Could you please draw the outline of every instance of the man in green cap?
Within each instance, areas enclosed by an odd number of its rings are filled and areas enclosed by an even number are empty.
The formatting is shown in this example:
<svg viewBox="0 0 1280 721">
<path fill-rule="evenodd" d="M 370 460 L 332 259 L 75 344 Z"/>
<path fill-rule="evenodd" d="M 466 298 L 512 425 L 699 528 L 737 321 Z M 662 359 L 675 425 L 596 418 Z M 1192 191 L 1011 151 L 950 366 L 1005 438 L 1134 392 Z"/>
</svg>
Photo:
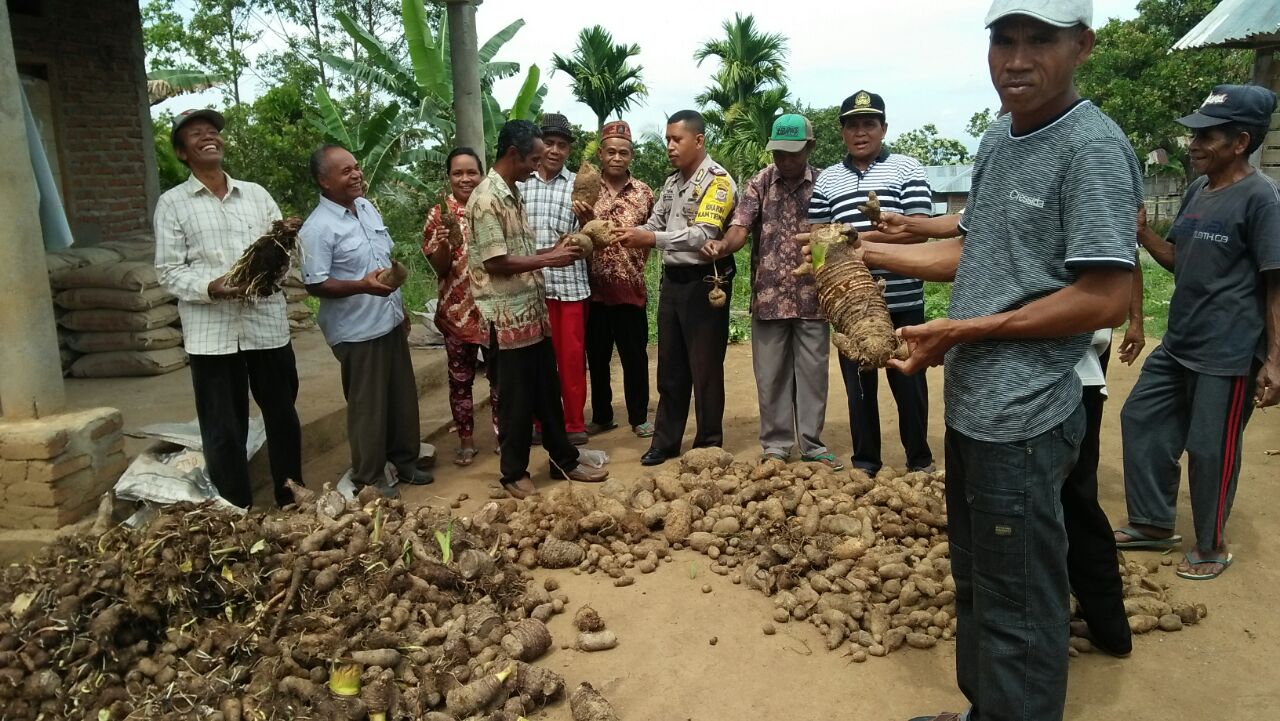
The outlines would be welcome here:
<svg viewBox="0 0 1280 721">
<path fill-rule="evenodd" d="M 751 252 L 753 361 L 760 408 L 760 440 L 765 458 L 787 459 L 796 445 L 803 460 L 822 462 L 837 470 L 843 467 L 820 440 L 825 418 L 829 361 L 829 329 L 819 307 L 813 275 L 796 276 L 791 272 L 804 260 L 800 248 L 791 238 L 808 227 L 806 217 L 814 184 L 819 171 L 807 162 L 815 144 L 812 124 L 800 114 L 785 114 L 775 120 L 767 147 L 775 160 L 749 181 L 723 239 L 708 241 L 701 252 L 712 261 L 731 254 L 745 246 L 749 234 L 755 238 Z"/>
</svg>

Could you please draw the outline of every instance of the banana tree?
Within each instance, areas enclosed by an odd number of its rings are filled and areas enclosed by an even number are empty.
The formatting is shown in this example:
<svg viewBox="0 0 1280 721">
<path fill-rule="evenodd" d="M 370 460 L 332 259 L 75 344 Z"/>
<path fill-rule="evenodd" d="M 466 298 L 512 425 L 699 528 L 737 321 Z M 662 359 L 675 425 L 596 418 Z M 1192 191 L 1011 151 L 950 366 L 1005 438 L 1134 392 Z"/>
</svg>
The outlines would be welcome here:
<svg viewBox="0 0 1280 721">
<path fill-rule="evenodd" d="M 390 182 L 394 181 L 422 190 L 427 189 L 420 179 L 401 168 L 408 163 L 421 159 L 443 161 L 443 156 L 437 151 L 427 151 L 411 147 L 423 139 L 425 125 L 418 118 L 403 112 L 399 103 L 393 102 L 380 109 L 364 122 L 353 126 L 344 120 L 345 111 L 336 104 L 323 86 L 317 86 L 314 93 L 316 112 L 308 118 L 312 125 L 325 136 L 326 140 L 346 147 L 356 159 L 364 173 L 369 195 L 374 195 Z"/>
<path fill-rule="evenodd" d="M 149 104 L 153 106 L 170 98 L 184 94 L 198 92 L 227 82 L 225 76 L 188 68 L 165 68 L 153 70 L 147 73 L 147 85 Z"/>
</svg>

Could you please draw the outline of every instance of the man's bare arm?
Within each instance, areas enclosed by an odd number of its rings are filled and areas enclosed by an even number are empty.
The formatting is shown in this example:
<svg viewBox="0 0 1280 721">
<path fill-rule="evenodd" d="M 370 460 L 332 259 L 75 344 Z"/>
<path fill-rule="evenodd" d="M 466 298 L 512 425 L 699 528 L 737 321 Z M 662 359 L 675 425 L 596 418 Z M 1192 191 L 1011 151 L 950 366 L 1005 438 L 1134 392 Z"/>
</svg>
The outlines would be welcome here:
<svg viewBox="0 0 1280 721">
<path fill-rule="evenodd" d="M 952 238 L 933 242 L 904 245 L 879 243 L 862 243 L 864 262 L 871 268 L 886 270 L 909 277 L 928 281 L 953 282 L 963 247 L 963 239 Z"/>
<path fill-rule="evenodd" d="M 1264 271 L 1266 286 L 1266 322 L 1267 356 L 1256 380 L 1255 402 L 1258 407 L 1268 407 L 1280 401 L 1280 270 Z"/>
</svg>

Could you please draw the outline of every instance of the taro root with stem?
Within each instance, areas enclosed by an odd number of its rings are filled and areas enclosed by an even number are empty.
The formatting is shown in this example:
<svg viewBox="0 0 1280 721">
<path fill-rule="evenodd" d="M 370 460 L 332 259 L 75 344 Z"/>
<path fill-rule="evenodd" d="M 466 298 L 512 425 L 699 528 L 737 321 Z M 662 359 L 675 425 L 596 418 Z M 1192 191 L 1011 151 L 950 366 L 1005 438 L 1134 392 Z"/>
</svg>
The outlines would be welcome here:
<svg viewBox="0 0 1280 721">
<path fill-rule="evenodd" d="M 227 284 L 242 290 L 248 299 L 254 300 L 271 296 L 280 290 L 281 284 L 288 273 L 297 244 L 297 234 L 303 220 L 297 216 L 272 221 L 271 228 L 248 247 L 227 274 Z"/>
<path fill-rule="evenodd" d="M 896 335 L 883 294 L 883 283 L 874 277 L 863 261 L 857 248 L 849 242 L 838 242 L 846 231 L 840 225 L 814 225 L 811 237 L 819 302 L 824 314 L 833 327 L 833 343 L 843 357 L 858 363 L 863 369 L 884 367 L 891 358 L 906 358 L 906 347 Z"/>
<path fill-rule="evenodd" d="M 722 288 L 729 282 L 719 274 L 718 265 L 712 264 L 713 276 L 705 279 L 712 287 L 708 294 L 708 301 L 710 306 L 717 309 L 722 308 L 727 304 L 727 295 Z"/>
</svg>

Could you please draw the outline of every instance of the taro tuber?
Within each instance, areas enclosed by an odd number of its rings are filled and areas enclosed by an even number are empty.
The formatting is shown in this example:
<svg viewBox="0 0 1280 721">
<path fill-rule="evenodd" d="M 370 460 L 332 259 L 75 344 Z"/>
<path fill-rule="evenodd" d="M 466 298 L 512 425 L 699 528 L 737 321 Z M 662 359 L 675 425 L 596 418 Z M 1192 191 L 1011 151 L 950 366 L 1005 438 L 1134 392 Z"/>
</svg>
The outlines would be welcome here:
<svg viewBox="0 0 1280 721">
<path fill-rule="evenodd" d="M 619 721 L 619 718 L 609 702 L 587 682 L 582 682 L 573 692 L 570 697 L 570 707 L 573 721 Z"/>
<path fill-rule="evenodd" d="M 905 348 L 898 339 L 888 312 L 881 285 L 870 272 L 854 247 L 844 243 L 835 243 L 827 250 L 825 259 L 815 274 L 821 308 L 834 329 L 833 343 L 843 357 L 858 363 L 861 368 L 883 368 L 890 358 L 905 358 Z M 814 235 L 830 233 L 815 225 Z"/>
<path fill-rule="evenodd" d="M 566 246 L 571 247 L 576 247 L 581 250 L 583 259 L 590 259 L 595 247 L 591 238 L 581 232 L 575 233 L 567 234 L 561 238 L 561 243 Z"/>
<path fill-rule="evenodd" d="M 603 630 L 606 624 L 597 611 L 589 605 L 584 605 L 575 613 L 574 620 L 574 625 L 579 631 L 586 632 L 594 632 Z"/>
<path fill-rule="evenodd" d="M 591 206 L 595 205 L 599 198 L 601 186 L 601 176 L 594 166 L 584 159 L 577 171 L 572 192 L 572 200 L 576 202 L 581 201 Z"/>
<path fill-rule="evenodd" d="M 484 676 L 465 685 L 451 689 L 446 695 L 446 706 L 452 714 L 459 718 L 465 718 L 483 710 L 497 699 L 507 678 L 514 671 L 514 665 L 509 665 L 501 671 Z"/>
<path fill-rule="evenodd" d="M 719 275 L 718 267 L 713 264 L 713 276 L 705 279 L 712 287 L 708 294 L 708 302 L 711 307 L 716 309 L 723 308 L 727 302 L 727 295 L 723 288 L 728 282 Z"/>
<path fill-rule="evenodd" d="M 531 661 L 543 655 L 551 645 L 551 637 L 544 623 L 535 619 L 525 619 L 511 627 L 508 633 L 502 639 L 501 644 L 504 651 L 512 658 L 523 661 Z"/>
<path fill-rule="evenodd" d="M 393 259 L 390 267 L 383 269 L 378 273 L 377 278 L 378 282 L 390 288 L 397 289 L 402 286 L 407 278 L 408 272 L 405 266 L 398 261 Z"/>
<path fill-rule="evenodd" d="M 615 648 L 618 644 L 618 639 L 612 631 L 604 630 L 592 633 L 584 632 L 579 634 L 576 643 L 576 648 L 579 650 L 589 652 L 608 650 Z"/>
<path fill-rule="evenodd" d="M 862 212 L 872 224 L 873 226 L 879 223 L 881 218 L 881 206 L 877 194 L 873 191 L 869 191 L 867 203 L 858 205 L 858 210 Z"/>
<path fill-rule="evenodd" d="M 282 282 L 288 273 L 297 242 L 297 234 L 303 220 L 297 216 L 273 221 L 268 231 L 251 244 L 232 267 L 227 276 L 228 285 L 242 290 L 249 299 L 267 298 L 279 291 Z"/>
<path fill-rule="evenodd" d="M 464 237 L 461 225 L 455 215 L 449 210 L 447 201 L 442 201 L 439 206 L 441 224 L 446 229 L 448 243 L 451 248 L 457 248 L 462 246 L 464 242 Z"/>
<path fill-rule="evenodd" d="M 597 248 L 601 248 L 613 244 L 614 240 L 612 232 L 616 226 L 612 221 L 599 219 L 595 219 L 586 223 L 582 228 L 581 233 L 589 237 Z"/>
</svg>

